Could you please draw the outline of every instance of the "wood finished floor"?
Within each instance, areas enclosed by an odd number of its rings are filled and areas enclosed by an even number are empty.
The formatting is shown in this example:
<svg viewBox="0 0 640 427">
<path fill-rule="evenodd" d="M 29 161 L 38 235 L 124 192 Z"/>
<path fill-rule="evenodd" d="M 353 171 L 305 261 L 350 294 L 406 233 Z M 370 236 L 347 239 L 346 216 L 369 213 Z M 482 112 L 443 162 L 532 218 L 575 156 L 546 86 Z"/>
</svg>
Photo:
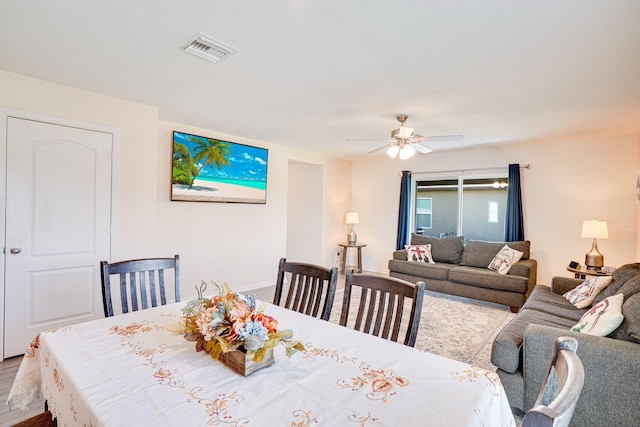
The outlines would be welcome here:
<svg viewBox="0 0 640 427">
<path fill-rule="evenodd" d="M 6 403 L 10 389 L 20 364 L 22 360 L 22 356 L 16 356 L 0 362 L 0 426 L 10 426 L 44 412 L 44 402 L 42 399 L 31 404 L 26 412 L 15 408 L 12 411 Z"/>
</svg>

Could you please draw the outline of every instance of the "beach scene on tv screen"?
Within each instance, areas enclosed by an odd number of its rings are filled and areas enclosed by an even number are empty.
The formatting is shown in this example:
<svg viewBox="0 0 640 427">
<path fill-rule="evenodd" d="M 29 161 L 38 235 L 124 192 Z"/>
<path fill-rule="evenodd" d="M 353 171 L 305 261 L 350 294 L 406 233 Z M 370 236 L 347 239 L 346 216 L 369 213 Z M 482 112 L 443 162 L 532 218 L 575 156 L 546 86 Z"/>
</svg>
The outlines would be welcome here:
<svg viewBox="0 0 640 427">
<path fill-rule="evenodd" d="M 172 187 L 171 200 L 179 201 L 226 202 L 234 203 L 266 203 L 268 149 L 255 147 L 222 140 L 189 134 L 175 131 L 173 139 Z"/>
</svg>

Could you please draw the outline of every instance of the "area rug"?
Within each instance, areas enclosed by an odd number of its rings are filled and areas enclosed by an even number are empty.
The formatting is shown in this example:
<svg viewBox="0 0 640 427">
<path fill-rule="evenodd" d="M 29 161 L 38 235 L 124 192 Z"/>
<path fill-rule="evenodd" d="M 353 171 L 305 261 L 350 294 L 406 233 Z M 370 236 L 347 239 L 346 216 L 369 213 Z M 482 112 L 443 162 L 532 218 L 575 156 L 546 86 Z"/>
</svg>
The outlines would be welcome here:
<svg viewBox="0 0 640 427">
<path fill-rule="evenodd" d="M 510 310 L 508 306 L 486 302 L 429 291 L 425 291 L 417 340 L 415 346 L 419 350 L 432 353 L 494 371 L 496 367 L 490 363 L 491 346 L 494 338 L 515 315 Z M 343 290 L 339 289 L 336 293 L 330 322 L 339 323 L 343 295 Z M 352 300 L 350 312 L 354 311 L 354 305 Z M 356 314 L 349 314 L 352 319 Z"/>
</svg>

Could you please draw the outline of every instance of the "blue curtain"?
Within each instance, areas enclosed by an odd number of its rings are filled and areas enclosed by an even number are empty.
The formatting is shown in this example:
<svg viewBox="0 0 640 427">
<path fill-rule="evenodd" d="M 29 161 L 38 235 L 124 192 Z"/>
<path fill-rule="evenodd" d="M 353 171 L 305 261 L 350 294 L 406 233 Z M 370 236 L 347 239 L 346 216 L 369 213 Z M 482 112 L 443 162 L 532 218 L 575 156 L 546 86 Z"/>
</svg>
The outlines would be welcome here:
<svg viewBox="0 0 640 427">
<path fill-rule="evenodd" d="M 396 250 L 400 250 L 403 249 L 408 240 L 409 234 L 409 213 L 410 193 L 411 171 L 402 171 L 402 176 L 401 180 L 399 209 L 398 226 Z"/>
<path fill-rule="evenodd" d="M 521 241 L 525 239 L 524 234 L 524 227 L 521 192 L 520 169 L 520 164 L 510 164 L 508 171 L 508 188 L 506 214 L 505 241 Z"/>
</svg>

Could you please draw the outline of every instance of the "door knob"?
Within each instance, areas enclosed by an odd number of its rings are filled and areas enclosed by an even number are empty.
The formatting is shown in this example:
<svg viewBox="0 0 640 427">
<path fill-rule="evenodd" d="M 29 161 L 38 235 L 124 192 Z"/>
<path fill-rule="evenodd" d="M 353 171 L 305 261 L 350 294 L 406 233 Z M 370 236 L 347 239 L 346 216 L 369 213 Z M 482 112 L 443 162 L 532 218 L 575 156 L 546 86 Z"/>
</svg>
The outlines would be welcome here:
<svg viewBox="0 0 640 427">
<path fill-rule="evenodd" d="M 21 253 L 21 248 L 19 247 L 13 247 L 10 249 L 10 253 L 13 254 L 17 254 Z"/>
</svg>

